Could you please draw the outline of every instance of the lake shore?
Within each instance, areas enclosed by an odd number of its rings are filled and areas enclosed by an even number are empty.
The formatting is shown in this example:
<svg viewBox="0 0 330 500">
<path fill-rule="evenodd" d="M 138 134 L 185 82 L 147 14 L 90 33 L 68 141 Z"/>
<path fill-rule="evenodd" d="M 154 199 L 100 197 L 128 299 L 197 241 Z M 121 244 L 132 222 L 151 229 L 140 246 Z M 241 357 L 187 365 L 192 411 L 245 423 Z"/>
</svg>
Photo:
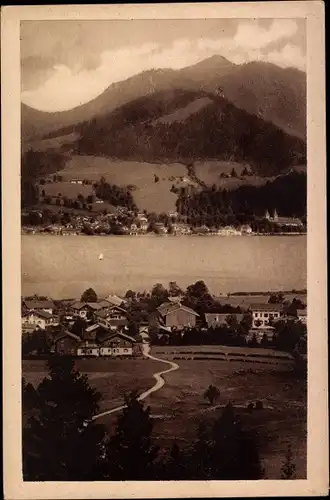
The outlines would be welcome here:
<svg viewBox="0 0 330 500">
<path fill-rule="evenodd" d="M 243 236 L 247 237 L 256 236 L 306 236 L 308 232 L 288 232 L 266 233 L 260 233 L 256 232 L 248 233 L 204 233 L 182 234 L 157 234 L 153 233 L 133 234 L 104 234 L 106 233 L 94 234 L 89 235 L 79 232 L 67 232 L 63 233 L 49 232 L 34 230 L 27 230 L 21 229 L 21 235 L 30 236 L 38 235 L 39 236 L 96 236 L 107 237 L 120 236 L 122 237 L 133 236 L 141 238 L 142 237 L 152 237 L 156 236 L 167 237 L 171 236 L 179 237 L 216 236 L 226 237 L 231 236 Z"/>
</svg>

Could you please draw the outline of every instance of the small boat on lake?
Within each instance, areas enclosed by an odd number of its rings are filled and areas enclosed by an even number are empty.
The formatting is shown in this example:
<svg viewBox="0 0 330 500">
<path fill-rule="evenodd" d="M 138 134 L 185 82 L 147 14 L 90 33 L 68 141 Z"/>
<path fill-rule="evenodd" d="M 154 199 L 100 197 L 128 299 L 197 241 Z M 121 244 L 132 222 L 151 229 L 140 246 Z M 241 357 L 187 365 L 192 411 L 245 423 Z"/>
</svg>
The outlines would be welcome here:
<svg viewBox="0 0 330 500">
<path fill-rule="evenodd" d="M 103 260 L 104 258 L 104 256 L 102 252 L 99 256 L 99 260 Z"/>
</svg>

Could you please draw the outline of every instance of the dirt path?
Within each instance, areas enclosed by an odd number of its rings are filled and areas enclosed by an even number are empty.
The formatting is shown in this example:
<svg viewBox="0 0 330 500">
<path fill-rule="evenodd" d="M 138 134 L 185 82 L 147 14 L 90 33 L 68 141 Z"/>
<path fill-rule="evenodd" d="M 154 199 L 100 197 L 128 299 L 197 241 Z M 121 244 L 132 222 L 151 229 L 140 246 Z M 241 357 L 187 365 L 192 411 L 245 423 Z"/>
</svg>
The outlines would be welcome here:
<svg viewBox="0 0 330 500">
<path fill-rule="evenodd" d="M 152 356 L 150 353 L 150 348 L 149 344 L 143 344 L 143 353 L 145 357 L 150 359 L 170 365 L 170 368 L 153 374 L 153 378 L 155 378 L 156 382 L 152 387 L 142 393 L 138 398 L 139 401 L 146 399 L 149 395 L 160 390 L 164 386 L 165 382 L 163 375 L 179 369 L 179 365 L 176 363 Z M 102 417 L 115 413 L 124 409 L 127 405 L 122 405 L 98 414 L 93 416 L 92 421 Z"/>
</svg>

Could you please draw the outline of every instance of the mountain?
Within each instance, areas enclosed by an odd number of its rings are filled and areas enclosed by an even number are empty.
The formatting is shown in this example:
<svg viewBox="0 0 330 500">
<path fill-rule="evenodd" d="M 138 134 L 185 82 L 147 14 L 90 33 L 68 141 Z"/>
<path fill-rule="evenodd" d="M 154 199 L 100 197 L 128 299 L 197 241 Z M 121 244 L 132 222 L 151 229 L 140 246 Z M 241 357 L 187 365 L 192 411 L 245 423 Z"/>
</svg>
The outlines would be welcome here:
<svg viewBox="0 0 330 500">
<path fill-rule="evenodd" d="M 203 91 L 214 93 L 220 88 L 223 95 L 236 106 L 275 124 L 286 132 L 302 138 L 306 138 L 306 74 L 293 68 L 284 69 L 272 64 L 261 62 L 254 62 L 241 65 L 234 64 L 221 56 L 213 56 L 192 66 L 177 70 L 164 69 L 145 71 L 126 80 L 112 84 L 98 97 L 83 105 L 64 112 L 48 113 L 35 110 L 23 104 L 21 110 L 21 116 L 22 136 L 23 140 L 29 140 L 66 127 L 90 120 L 96 117 L 108 114 L 115 109 L 135 99 L 163 91 L 178 89 L 194 91 Z"/>
<path fill-rule="evenodd" d="M 168 162 L 177 161 L 188 163 L 193 161 L 211 159 L 250 164 L 255 172 L 261 175 L 275 175 L 295 165 L 306 163 L 306 145 L 304 140 L 288 134 L 278 127 L 235 106 L 225 98 L 205 91 L 176 90 L 157 92 L 130 102 L 108 114 L 95 117 L 91 120 L 62 130 L 58 134 L 63 135 L 75 132 L 77 139 L 70 147 L 73 154 L 126 159 L 148 162 Z"/>
</svg>

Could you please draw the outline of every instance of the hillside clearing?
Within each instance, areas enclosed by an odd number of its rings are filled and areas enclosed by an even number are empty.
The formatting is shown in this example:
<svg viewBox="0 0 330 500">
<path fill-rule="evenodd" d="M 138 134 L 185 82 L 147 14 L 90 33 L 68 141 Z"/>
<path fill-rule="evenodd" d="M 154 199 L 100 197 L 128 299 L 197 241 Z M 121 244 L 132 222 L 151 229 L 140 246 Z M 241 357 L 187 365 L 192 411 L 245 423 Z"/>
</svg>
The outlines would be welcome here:
<svg viewBox="0 0 330 500">
<path fill-rule="evenodd" d="M 172 185 L 179 181 L 179 179 L 187 175 L 186 167 L 181 163 L 165 164 L 147 163 L 143 162 L 112 160 L 107 158 L 87 156 L 81 156 L 75 155 L 67 163 L 64 169 L 58 172 L 63 178 L 67 182 L 74 178 L 87 179 L 94 182 L 99 180 L 103 176 L 107 182 L 121 186 L 134 186 L 132 194 L 137 205 L 140 210 L 146 209 L 150 212 L 168 212 L 176 210 L 175 203 L 178 197 L 170 191 Z M 155 183 L 155 175 L 160 179 Z"/>
<path fill-rule="evenodd" d="M 254 175 L 246 176 L 240 178 L 245 167 L 250 171 L 250 165 L 234 162 L 229 162 L 213 160 L 207 161 L 198 161 L 194 163 L 196 175 L 201 181 L 210 186 L 214 184 L 219 187 L 229 190 L 235 189 L 241 186 L 246 185 L 260 186 L 264 184 L 269 180 L 274 180 L 275 177 L 262 177 Z M 233 169 L 234 169 L 238 177 L 221 177 L 221 174 L 230 175 Z"/>
</svg>

